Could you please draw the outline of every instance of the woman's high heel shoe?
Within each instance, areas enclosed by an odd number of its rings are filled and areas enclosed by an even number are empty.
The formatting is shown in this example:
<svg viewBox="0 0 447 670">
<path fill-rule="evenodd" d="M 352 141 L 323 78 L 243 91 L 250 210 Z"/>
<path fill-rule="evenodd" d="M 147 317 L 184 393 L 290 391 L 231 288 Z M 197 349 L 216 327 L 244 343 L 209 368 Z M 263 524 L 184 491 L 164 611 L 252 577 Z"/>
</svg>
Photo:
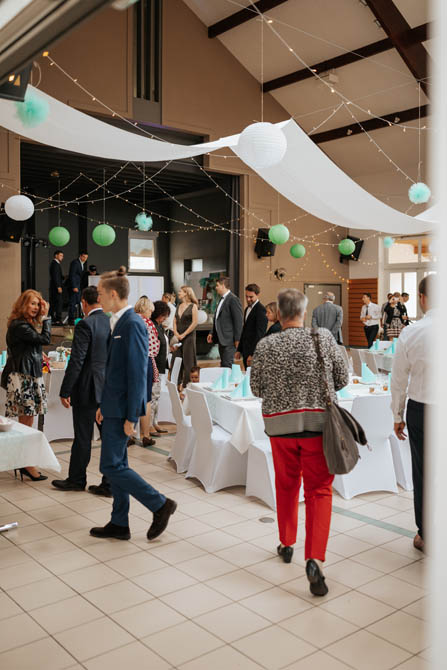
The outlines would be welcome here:
<svg viewBox="0 0 447 670">
<path fill-rule="evenodd" d="M 39 476 L 35 477 L 24 467 L 19 469 L 21 481 L 23 481 L 23 476 L 25 475 L 26 476 L 33 481 L 42 481 L 48 479 L 48 477 L 39 473 Z M 17 479 L 17 469 L 14 470 L 15 476 Z"/>
</svg>

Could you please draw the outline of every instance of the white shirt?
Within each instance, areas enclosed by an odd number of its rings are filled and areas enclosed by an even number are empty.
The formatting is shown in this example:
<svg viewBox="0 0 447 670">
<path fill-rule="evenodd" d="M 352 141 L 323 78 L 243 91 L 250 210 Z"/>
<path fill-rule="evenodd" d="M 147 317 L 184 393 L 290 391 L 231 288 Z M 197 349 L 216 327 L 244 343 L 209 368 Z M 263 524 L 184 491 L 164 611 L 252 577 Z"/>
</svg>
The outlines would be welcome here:
<svg viewBox="0 0 447 670">
<path fill-rule="evenodd" d="M 224 294 L 222 295 L 217 307 L 217 309 L 215 314 L 215 318 L 216 320 L 218 316 L 223 305 L 223 303 L 226 297 L 230 292 L 229 290 Z"/>
<path fill-rule="evenodd" d="M 395 423 L 400 423 L 403 419 L 407 395 L 409 399 L 426 404 L 434 404 L 434 386 L 431 380 L 430 353 L 433 349 L 431 339 L 434 328 L 434 320 L 435 314 L 434 310 L 429 310 L 424 318 L 403 329 L 398 339 L 392 369 L 391 381 L 392 409 Z"/>
<path fill-rule="evenodd" d="M 246 322 L 251 312 L 254 307 L 259 301 L 259 299 L 258 299 L 250 306 L 248 306 L 245 315 L 245 322 Z"/>
<path fill-rule="evenodd" d="M 130 309 L 132 309 L 132 305 L 128 305 L 115 313 L 111 315 L 110 322 L 111 332 L 113 333 L 117 323 L 123 314 Z"/>
<path fill-rule="evenodd" d="M 88 316 L 93 313 L 99 311 L 103 311 L 102 307 L 97 307 L 99 308 L 96 308 L 92 310 L 88 313 Z"/>
<path fill-rule="evenodd" d="M 363 305 L 361 311 L 361 317 L 360 315 L 361 320 L 366 316 L 371 316 L 371 319 L 364 323 L 364 325 L 369 327 L 372 326 L 379 325 L 381 316 L 381 311 L 378 305 L 372 302 L 367 305 Z"/>
<path fill-rule="evenodd" d="M 176 309 L 175 305 L 171 303 L 166 303 L 168 306 L 170 313 L 168 317 L 164 320 L 162 325 L 165 329 L 173 331 L 173 326 Z"/>
</svg>

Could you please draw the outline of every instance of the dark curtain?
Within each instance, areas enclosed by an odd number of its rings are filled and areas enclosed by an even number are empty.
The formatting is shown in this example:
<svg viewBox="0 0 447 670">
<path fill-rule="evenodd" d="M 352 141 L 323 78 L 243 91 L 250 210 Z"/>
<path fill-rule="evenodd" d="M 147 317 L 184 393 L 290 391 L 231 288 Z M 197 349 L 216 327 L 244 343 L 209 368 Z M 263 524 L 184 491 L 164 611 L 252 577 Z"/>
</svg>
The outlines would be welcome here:
<svg viewBox="0 0 447 670">
<path fill-rule="evenodd" d="M 230 192 L 233 200 L 230 200 L 230 230 L 229 251 L 228 274 L 231 280 L 231 289 L 237 296 L 239 293 L 239 278 L 240 256 L 240 236 L 237 234 L 240 230 L 240 208 L 239 204 L 240 194 L 240 176 L 232 176 L 231 187 Z"/>
</svg>

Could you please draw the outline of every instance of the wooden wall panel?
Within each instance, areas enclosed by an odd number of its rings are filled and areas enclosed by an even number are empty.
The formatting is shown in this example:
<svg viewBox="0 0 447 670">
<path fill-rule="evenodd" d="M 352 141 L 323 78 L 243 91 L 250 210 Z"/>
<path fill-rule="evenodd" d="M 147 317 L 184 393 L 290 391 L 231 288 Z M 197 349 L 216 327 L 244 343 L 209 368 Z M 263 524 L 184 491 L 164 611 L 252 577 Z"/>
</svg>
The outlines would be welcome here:
<svg viewBox="0 0 447 670">
<path fill-rule="evenodd" d="M 349 325 L 349 345 L 356 346 L 366 346 L 366 341 L 363 324 L 360 320 L 360 314 L 363 303 L 362 296 L 365 293 L 370 293 L 372 297 L 372 301 L 377 303 L 378 295 L 378 278 L 366 278 L 364 279 L 351 279 L 349 285 L 350 289 L 349 294 L 348 321 Z"/>
</svg>

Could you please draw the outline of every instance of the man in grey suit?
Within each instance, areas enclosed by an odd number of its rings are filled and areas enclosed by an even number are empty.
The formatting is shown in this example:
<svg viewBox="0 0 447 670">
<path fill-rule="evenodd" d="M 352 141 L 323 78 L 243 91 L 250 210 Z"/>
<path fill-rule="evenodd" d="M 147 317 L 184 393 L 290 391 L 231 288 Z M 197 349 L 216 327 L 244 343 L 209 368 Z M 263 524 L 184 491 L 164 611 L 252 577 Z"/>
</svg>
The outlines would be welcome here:
<svg viewBox="0 0 447 670">
<path fill-rule="evenodd" d="M 218 344 L 222 367 L 227 367 L 231 368 L 239 342 L 243 326 L 243 312 L 241 303 L 238 297 L 230 291 L 230 281 L 228 277 L 220 277 L 216 283 L 216 290 L 220 298 L 214 317 L 213 328 L 213 332 L 208 334 L 207 340 L 209 344 Z"/>
<path fill-rule="evenodd" d="M 343 342 L 341 329 L 343 321 L 343 312 L 342 307 L 334 304 L 335 296 L 332 292 L 326 292 L 323 297 L 323 304 L 314 309 L 312 315 L 312 327 L 319 327 L 328 329 L 333 335 L 336 341 L 340 344 Z"/>
</svg>

